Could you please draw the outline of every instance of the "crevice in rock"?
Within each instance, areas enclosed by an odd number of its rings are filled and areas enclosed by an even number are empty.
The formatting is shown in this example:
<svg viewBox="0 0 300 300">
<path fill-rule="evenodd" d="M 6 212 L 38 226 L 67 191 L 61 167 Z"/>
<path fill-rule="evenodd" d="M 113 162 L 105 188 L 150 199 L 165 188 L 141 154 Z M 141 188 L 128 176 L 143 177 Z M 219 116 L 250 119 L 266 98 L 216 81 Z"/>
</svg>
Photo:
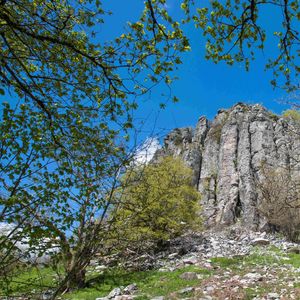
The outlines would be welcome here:
<svg viewBox="0 0 300 300">
<path fill-rule="evenodd" d="M 214 178 L 214 188 L 213 193 L 214 205 L 217 206 L 217 188 L 218 184 L 217 179 L 217 175 L 215 175 Z"/>
<path fill-rule="evenodd" d="M 200 151 L 199 164 L 199 169 L 197 173 L 196 186 L 198 192 L 199 190 L 200 180 L 201 176 L 202 160 L 202 152 L 203 151 L 199 150 Z"/>
<path fill-rule="evenodd" d="M 242 205 L 240 197 L 240 194 L 238 190 L 237 199 L 236 205 L 235 207 L 234 214 L 235 220 L 233 221 L 237 222 L 235 221 L 240 218 L 242 213 Z"/>
</svg>

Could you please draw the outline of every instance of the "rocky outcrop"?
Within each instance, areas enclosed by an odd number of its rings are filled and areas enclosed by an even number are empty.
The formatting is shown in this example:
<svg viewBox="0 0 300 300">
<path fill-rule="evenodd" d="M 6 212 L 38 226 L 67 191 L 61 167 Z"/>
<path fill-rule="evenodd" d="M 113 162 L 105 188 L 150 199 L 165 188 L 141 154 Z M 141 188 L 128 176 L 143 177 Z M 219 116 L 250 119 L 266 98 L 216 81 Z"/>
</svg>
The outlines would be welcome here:
<svg viewBox="0 0 300 300">
<path fill-rule="evenodd" d="M 261 228 L 266 225 L 266 221 L 259 213 L 258 207 L 261 200 L 260 194 L 256 186 L 262 175 L 261 170 L 262 163 L 275 167 L 283 167 L 291 171 L 292 175 L 299 175 L 300 171 L 300 137 L 297 125 L 293 120 L 282 118 L 268 111 L 260 105 L 247 105 L 240 103 L 227 110 L 220 110 L 212 123 L 204 117 L 200 118 L 195 128 L 185 128 L 175 129 L 166 136 L 163 148 L 156 153 L 156 157 L 167 155 L 179 156 L 194 170 L 194 183 L 202 195 L 202 204 L 206 225 L 210 226 L 217 225 L 227 225 L 234 224 L 239 220 L 244 224 L 253 228 Z"/>
</svg>

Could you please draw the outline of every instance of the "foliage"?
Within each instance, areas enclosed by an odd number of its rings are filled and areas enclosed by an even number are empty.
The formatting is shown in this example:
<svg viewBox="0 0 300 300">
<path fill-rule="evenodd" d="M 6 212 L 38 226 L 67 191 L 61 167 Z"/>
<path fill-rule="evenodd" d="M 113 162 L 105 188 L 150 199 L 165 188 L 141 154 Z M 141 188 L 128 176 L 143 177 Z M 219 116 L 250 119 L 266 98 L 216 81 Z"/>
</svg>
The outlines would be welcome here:
<svg viewBox="0 0 300 300">
<path fill-rule="evenodd" d="M 119 175 L 130 160 L 126 154 L 125 144 L 129 137 L 128 132 L 133 126 L 132 111 L 138 107 L 137 97 L 144 95 L 160 82 L 168 86 L 172 83 L 171 73 L 181 61 L 180 53 L 190 50 L 189 43 L 178 22 L 169 15 L 164 0 L 146 0 L 140 17 L 137 21 L 128 23 L 123 34 L 103 42 L 96 33 L 111 13 L 105 10 L 101 1 L 83 0 L 68 1 L 48 0 L 1 0 L 0 5 L 0 94 L 7 100 L 11 98 L 11 104 L 4 103 L 1 113 L 0 130 L 0 216 L 2 221 L 15 224 L 16 230 L 0 242 L 0 265 L 7 265 L 14 255 L 10 255 L 16 243 L 26 239 L 31 243 L 28 251 L 36 250 L 42 254 L 55 246 L 65 267 L 66 275 L 56 293 L 84 284 L 86 268 L 92 256 L 102 244 L 110 227 L 107 215 L 117 188 Z M 245 51 L 244 46 L 263 48 L 266 34 L 258 24 L 260 7 L 270 5 L 265 2 L 227 1 L 226 6 L 214 0 L 209 8 L 202 7 L 193 12 L 193 0 L 183 0 L 180 5 L 187 16 L 187 21 L 193 19 L 197 27 L 202 28 L 207 38 L 207 57 L 216 62 L 223 60 L 229 63 L 244 61 L 248 69 L 249 60 L 255 53 Z M 275 77 L 283 74 L 286 78 L 286 88 L 292 88 L 292 73 L 298 74 L 297 56 L 294 52 L 295 42 L 298 38 L 298 32 L 294 29 L 299 19 L 298 1 L 271 4 L 283 9 L 282 31 L 275 32 L 279 42 L 279 56 L 266 65 L 273 69 Z M 172 217 L 159 217 L 155 223 L 152 217 L 147 220 L 153 228 L 147 235 L 157 238 L 165 238 L 179 232 L 184 226 L 178 226 Z M 180 196 L 187 197 L 190 191 L 186 185 L 174 189 Z M 175 192 L 170 194 L 170 201 L 164 198 L 164 205 L 174 206 Z M 193 207 L 194 200 L 185 202 L 186 207 Z M 152 176 L 153 183 L 167 187 Z M 162 192 L 157 188 L 152 192 L 158 195 Z M 155 214 L 160 214 L 160 208 L 155 206 Z M 188 198 L 196 199 L 197 195 L 192 193 Z M 174 208 L 184 207 L 180 201 Z M 187 212 L 183 217 L 188 219 L 192 216 Z M 130 212 L 123 207 L 124 216 Z M 148 191 L 145 184 L 141 190 Z M 175 208 L 174 217 L 179 217 Z M 166 227 L 168 233 L 162 233 Z M 133 226 L 133 220 L 128 223 Z"/>
<path fill-rule="evenodd" d="M 0 244 L 0 265 L 7 266 L 15 257 L 11 252 L 12 246 L 25 240 L 29 241 L 28 253 L 32 251 L 42 254 L 55 248 L 55 258 L 64 264 L 66 274 L 57 290 L 57 293 L 85 284 L 85 270 L 92 256 L 102 243 L 108 230 L 107 213 L 111 203 L 112 192 L 116 187 L 119 175 L 129 160 L 124 144 L 128 141 L 128 130 L 132 128 L 132 111 L 137 108 L 137 97 L 146 94 L 153 86 L 162 82 L 168 86 L 173 81 L 169 74 L 181 62 L 178 54 L 189 49 L 187 40 L 183 35 L 178 23 L 168 16 L 160 1 L 145 1 L 144 9 L 137 21 L 128 24 L 123 34 L 108 41 L 95 42 L 97 29 L 109 15 L 100 1 L 81 0 L 75 1 L 5 0 L 0 2 L 0 77 L 2 85 L 0 95 L 12 98 L 11 104 L 3 103 L 0 125 L 0 216 L 2 221 L 14 224 L 15 230 L 7 237 L 2 238 Z"/>
<path fill-rule="evenodd" d="M 294 241 L 298 241 L 300 236 L 300 194 L 299 177 L 288 170 L 281 168 L 274 169 L 263 166 L 262 169 L 263 178 L 258 183 L 258 187 L 262 195 L 262 199 L 259 208 L 260 212 L 266 217 L 270 224 L 277 226 L 285 233 L 290 240 Z"/>
<path fill-rule="evenodd" d="M 64 265 L 64 271 L 60 285 L 59 290 L 72 288 L 84 284 L 86 266 L 103 240 L 105 233 L 103 229 L 107 210 L 111 203 L 110 191 L 116 186 L 118 174 L 127 162 L 127 156 L 124 149 L 118 146 L 114 131 L 96 125 L 92 127 L 81 123 L 77 126 L 78 119 L 70 112 L 63 116 L 66 123 L 74 125 L 69 128 L 68 136 L 61 135 L 60 142 L 65 146 L 62 148 L 53 142 L 49 130 L 48 123 L 40 112 L 34 111 L 26 104 L 21 105 L 17 111 L 5 104 L 0 127 L 3 134 L 0 138 L 1 157 L 0 166 L 1 177 L 0 182 L 3 195 L 1 199 L 1 214 L 2 220 L 14 224 L 15 229 L 9 238 L 1 238 L 1 264 L 6 265 L 10 263 L 9 259 L 16 259 L 8 255 L 11 247 L 5 242 L 9 241 L 14 244 L 28 241 L 28 249 L 23 251 L 22 256 L 34 252 L 38 255 L 46 253 L 54 255 L 58 261 Z"/>
<path fill-rule="evenodd" d="M 124 243 L 137 248 L 145 245 L 145 241 L 151 241 L 158 242 L 162 240 L 166 240 L 180 234 L 185 230 L 199 227 L 200 223 L 199 212 L 199 204 L 200 196 L 193 186 L 191 186 L 192 172 L 179 158 L 166 157 L 156 164 L 152 164 L 128 170 L 122 180 L 124 187 L 118 193 L 117 197 L 120 197 L 118 208 L 112 213 L 116 223 L 116 231 L 121 239 Z"/>
<path fill-rule="evenodd" d="M 76 0 L 71 3 L 67 1 L 33 1 L 25 0 L 13 1 L 7 0 L 0 2 L 0 21 L 1 31 L 0 42 L 1 46 L 0 77 L 4 86 L 0 93 L 7 94 L 7 88 L 12 88 L 20 98 L 26 97 L 30 101 L 43 113 L 44 117 L 54 122 L 56 115 L 66 108 L 71 108 L 75 110 L 93 109 L 98 110 L 100 105 L 102 111 L 113 119 L 120 115 L 126 114 L 130 108 L 136 108 L 136 103 L 128 100 L 128 96 L 137 96 L 146 93 L 149 88 L 161 81 L 170 84 L 172 80 L 168 74 L 180 60 L 177 53 L 188 50 L 188 42 L 179 27 L 179 23 L 175 22 L 161 5 L 163 1 L 145 1 L 145 6 L 140 19 L 133 23 L 128 23 L 125 32 L 109 41 L 104 41 L 97 43 L 92 42 L 96 36 L 97 27 L 112 13 L 106 12 L 101 1 Z"/>
<path fill-rule="evenodd" d="M 289 109 L 289 110 L 284 111 L 283 113 L 283 117 L 289 119 L 291 119 L 297 123 L 300 123 L 300 111 L 298 110 Z"/>
<path fill-rule="evenodd" d="M 274 86 L 280 86 L 289 90 L 298 89 L 298 82 L 295 81 L 300 72 L 298 44 L 299 42 L 299 33 L 300 13 L 298 1 L 263 1 L 249 0 L 251 1 L 229 0 L 225 1 L 213 0 L 205 7 L 192 0 L 185 0 L 181 6 L 189 16 L 188 20 L 193 19 L 195 26 L 202 29 L 207 41 L 206 44 L 206 58 L 210 59 L 216 63 L 223 61 L 230 65 L 236 63 L 243 63 L 248 71 L 251 62 L 258 54 L 256 50 L 268 50 L 266 47 L 266 41 L 272 44 L 272 49 L 277 49 L 277 54 L 273 57 L 269 56 L 266 64 L 266 68 L 272 70 L 274 78 L 270 83 Z M 274 15 L 278 14 L 275 24 L 275 31 L 270 32 L 265 23 L 263 17 L 268 10 L 272 10 Z M 194 14 L 194 7 L 196 11 Z"/>
</svg>

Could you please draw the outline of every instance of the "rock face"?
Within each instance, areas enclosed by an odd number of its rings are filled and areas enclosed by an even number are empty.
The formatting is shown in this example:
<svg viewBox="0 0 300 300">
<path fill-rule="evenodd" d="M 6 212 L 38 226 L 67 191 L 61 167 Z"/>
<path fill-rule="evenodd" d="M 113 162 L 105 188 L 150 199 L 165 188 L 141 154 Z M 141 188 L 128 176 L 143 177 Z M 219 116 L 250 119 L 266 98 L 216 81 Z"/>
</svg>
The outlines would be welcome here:
<svg viewBox="0 0 300 300">
<path fill-rule="evenodd" d="M 274 167 L 284 167 L 291 170 L 292 175 L 300 175 L 300 139 L 299 130 L 294 121 L 286 118 L 281 118 L 268 111 L 260 105 L 247 105 L 239 103 L 227 110 L 220 110 L 212 123 L 204 117 L 200 118 L 195 128 L 185 128 L 175 129 L 166 136 L 163 148 L 157 151 L 155 157 L 170 155 L 181 157 L 194 171 L 194 183 L 202 195 L 202 204 L 205 221 L 207 226 L 224 225 L 230 225 L 235 223 L 239 220 L 244 224 L 254 229 L 261 228 L 266 225 L 266 221 L 259 213 L 258 208 L 261 197 L 256 186 L 262 176 L 261 171 L 262 163 Z"/>
</svg>

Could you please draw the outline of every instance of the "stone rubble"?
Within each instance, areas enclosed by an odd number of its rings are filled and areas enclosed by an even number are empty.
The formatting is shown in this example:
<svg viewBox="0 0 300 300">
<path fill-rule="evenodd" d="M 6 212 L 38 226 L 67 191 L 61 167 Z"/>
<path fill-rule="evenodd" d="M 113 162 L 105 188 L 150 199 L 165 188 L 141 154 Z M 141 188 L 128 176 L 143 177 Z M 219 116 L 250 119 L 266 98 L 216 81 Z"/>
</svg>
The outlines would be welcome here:
<svg viewBox="0 0 300 300">
<path fill-rule="evenodd" d="M 209 277 L 195 272 L 183 272 L 180 277 L 188 282 L 192 280 L 199 280 L 200 287 L 188 287 L 173 293 L 172 299 L 181 299 L 186 295 L 193 294 L 193 298 L 184 298 L 187 299 L 217 300 L 232 299 L 245 299 L 245 289 L 252 288 L 256 288 L 261 285 L 272 284 L 281 290 L 271 291 L 262 297 L 255 297 L 251 300 L 300 300 L 300 290 L 295 289 L 295 286 L 300 285 L 300 269 L 287 264 L 282 265 L 278 264 L 258 266 L 253 265 L 251 269 L 240 270 L 241 274 L 236 274 L 229 268 L 223 269 L 216 269 L 216 266 L 212 263 L 212 259 L 217 257 L 234 258 L 244 257 L 256 251 L 263 254 L 274 256 L 276 262 L 276 252 L 268 252 L 269 247 L 276 247 L 288 255 L 289 252 L 296 253 L 295 249 L 300 249 L 299 244 L 289 242 L 283 237 L 263 232 L 255 232 L 236 225 L 228 228 L 222 231 L 210 230 L 198 234 L 192 233 L 170 241 L 167 248 L 155 254 L 153 253 L 149 254 L 149 261 L 145 263 L 152 268 L 156 268 L 161 272 L 171 272 L 178 269 L 189 266 L 196 266 L 206 270 L 212 270 L 214 275 Z M 98 300 L 130 300 L 138 296 L 138 288 L 134 283 L 125 288 L 115 289 L 106 297 L 97 299 Z M 282 261 L 290 259 L 281 255 L 280 258 Z M 164 299 L 164 297 L 160 296 L 151 300 L 159 300 Z M 142 260 L 146 259 L 148 255 L 143 255 Z M 299 277 L 294 275 L 299 273 Z M 115 297 L 111 297 L 114 293 Z"/>
</svg>

